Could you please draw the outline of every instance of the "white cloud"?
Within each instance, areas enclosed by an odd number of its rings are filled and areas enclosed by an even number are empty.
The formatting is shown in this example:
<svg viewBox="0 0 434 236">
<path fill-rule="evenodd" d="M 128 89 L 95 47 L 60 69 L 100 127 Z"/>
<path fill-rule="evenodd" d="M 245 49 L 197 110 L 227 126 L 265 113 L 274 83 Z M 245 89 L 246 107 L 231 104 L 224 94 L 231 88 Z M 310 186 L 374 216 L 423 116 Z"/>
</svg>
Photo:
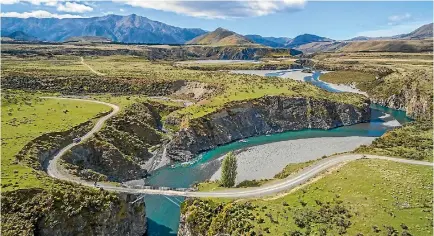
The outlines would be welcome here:
<svg viewBox="0 0 434 236">
<path fill-rule="evenodd" d="M 80 13 L 89 12 L 93 11 L 93 8 L 86 5 L 73 2 L 65 2 L 67 3 L 57 5 L 57 10 L 60 11 L 65 12 Z"/>
<path fill-rule="evenodd" d="M 78 13 L 90 12 L 93 11 L 93 8 L 87 5 L 82 4 L 75 2 L 69 2 L 61 0 L 0 0 L 1 5 L 2 4 L 15 4 L 21 2 L 25 2 L 29 3 L 33 5 L 39 5 L 43 4 L 47 6 L 56 7 L 57 7 L 57 11 L 67 12 Z"/>
<path fill-rule="evenodd" d="M 27 2 L 34 5 L 41 5 L 41 3 L 43 3 L 48 6 L 56 6 L 58 0 L 0 0 L 0 3 L 3 4 L 15 4 L 21 2 Z"/>
<path fill-rule="evenodd" d="M 17 12 L 2 12 L 0 15 L 2 17 L 8 17 L 27 18 L 33 17 L 38 18 L 60 18 L 58 19 L 67 18 L 79 18 L 83 17 L 78 15 L 64 14 L 59 14 L 51 13 L 46 11 L 40 10 L 36 10 L 38 11 L 26 12 L 19 13 Z"/>
<path fill-rule="evenodd" d="M 121 8 L 120 9 L 119 8 L 120 12 L 124 12 L 125 10 Z"/>
<path fill-rule="evenodd" d="M 57 6 L 57 1 L 48 1 L 50 2 L 46 2 L 45 5 L 50 6 Z"/>
<path fill-rule="evenodd" d="M 413 22 L 405 24 L 397 25 L 396 25 L 384 27 L 380 29 L 361 32 L 359 32 L 356 36 L 378 37 L 387 37 L 396 35 L 409 33 L 414 30 L 421 26 L 431 22 Z"/>
<path fill-rule="evenodd" d="M 0 4 L 8 5 L 11 4 L 15 4 L 19 2 L 19 0 L 0 0 Z"/>
<path fill-rule="evenodd" d="M 169 1 L 163 0 L 145 1 L 131 0 L 113 0 L 115 1 L 124 3 L 132 6 L 167 11 L 195 17 L 208 18 L 231 18 L 248 17 L 261 16 L 283 11 L 291 11 L 302 9 L 305 3 L 305 0 L 294 0 L 272 1 L 261 1 L 257 0 L 253 1 L 238 0 L 230 1 L 212 1 L 208 0 L 202 1 L 183 1 L 171 0 Z"/>
<path fill-rule="evenodd" d="M 392 22 L 398 22 L 409 19 L 411 18 L 411 14 L 407 13 L 406 13 L 402 15 L 394 15 L 389 17 L 388 20 Z"/>
</svg>

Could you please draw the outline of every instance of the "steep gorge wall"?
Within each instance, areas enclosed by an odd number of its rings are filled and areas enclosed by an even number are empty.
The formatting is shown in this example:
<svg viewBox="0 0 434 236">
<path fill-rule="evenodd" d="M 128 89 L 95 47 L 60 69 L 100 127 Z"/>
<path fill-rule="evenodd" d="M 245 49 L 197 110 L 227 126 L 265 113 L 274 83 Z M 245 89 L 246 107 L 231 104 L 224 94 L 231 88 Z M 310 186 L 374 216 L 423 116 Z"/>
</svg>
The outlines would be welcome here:
<svg viewBox="0 0 434 236">
<path fill-rule="evenodd" d="M 303 63 L 307 66 L 312 66 L 316 69 L 334 71 L 356 71 L 376 74 L 377 79 L 371 83 L 368 89 L 359 88 L 363 91 L 367 92 L 372 102 L 384 106 L 399 110 L 406 111 L 407 116 L 416 119 L 432 119 L 433 109 L 433 78 L 432 67 L 422 68 L 413 67 L 392 69 L 385 66 L 369 66 L 365 65 L 361 66 L 356 61 L 354 65 L 348 64 L 327 64 L 319 62 L 315 64 L 310 60 L 305 59 Z M 350 77 L 348 84 L 353 84 Z M 355 84 L 358 88 L 357 83 Z"/>
<path fill-rule="evenodd" d="M 425 70 L 397 71 L 383 78 L 381 78 L 382 82 L 373 92 L 369 93 L 371 97 L 372 102 L 388 107 L 405 111 L 408 116 L 414 119 L 421 120 L 432 120 L 433 112 L 433 78 L 432 67 L 431 69 Z"/>
<path fill-rule="evenodd" d="M 101 190 L 95 190 L 78 185 L 57 181 L 55 188 L 47 190 L 37 188 L 16 190 L 4 193 L 3 192 L 1 197 L 2 219 L 2 225 L 1 234 L 5 236 L 26 235 L 57 236 L 90 235 L 105 235 L 122 236 L 126 235 L 135 236 L 141 236 L 145 234 L 147 229 L 145 211 L 145 206 L 142 201 L 131 204 L 136 198 L 135 196 L 126 194 L 116 194 Z"/>
<path fill-rule="evenodd" d="M 134 179 L 144 178 L 147 174 L 147 170 L 144 166 L 153 155 L 149 149 L 153 146 L 160 144 L 164 138 L 159 130 L 158 130 L 161 122 L 160 109 L 169 109 L 160 104 L 160 108 L 148 102 L 137 102 L 127 107 L 123 112 L 107 121 L 106 126 L 91 139 L 72 148 L 70 152 L 62 159 L 65 161 L 65 167 L 73 174 L 89 180 L 106 181 L 106 180 L 122 182 Z"/>
<path fill-rule="evenodd" d="M 201 118 L 190 121 L 189 126 L 180 130 L 167 145 L 167 153 L 173 160 L 185 161 L 190 159 L 199 153 L 236 140 L 249 137 L 271 133 L 275 133 L 293 130 L 300 130 L 309 128 L 318 129 L 327 129 L 369 121 L 370 117 L 369 100 L 367 100 L 361 108 L 352 105 L 334 102 L 328 100 L 278 96 L 269 96 L 241 103 L 231 105 L 224 109 Z"/>
</svg>

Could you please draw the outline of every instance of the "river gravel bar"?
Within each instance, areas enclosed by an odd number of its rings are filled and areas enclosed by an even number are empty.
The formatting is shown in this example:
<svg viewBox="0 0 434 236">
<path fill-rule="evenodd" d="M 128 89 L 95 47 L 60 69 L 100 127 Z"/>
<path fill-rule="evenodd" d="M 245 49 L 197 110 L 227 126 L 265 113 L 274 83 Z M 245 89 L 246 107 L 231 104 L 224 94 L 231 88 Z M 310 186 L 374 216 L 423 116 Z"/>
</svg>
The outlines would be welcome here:
<svg viewBox="0 0 434 236">
<path fill-rule="evenodd" d="M 271 179 L 284 168 L 287 164 L 304 162 L 320 158 L 324 155 L 330 155 L 336 153 L 344 152 L 353 150 L 361 145 L 369 145 L 377 137 L 371 137 L 352 136 L 348 137 L 329 137 L 313 138 L 293 140 L 283 141 L 251 147 L 241 152 L 236 155 L 238 165 L 236 183 L 246 180 L 263 179 Z M 221 166 L 216 173 L 210 179 L 215 180 L 220 179 L 221 175 Z M 222 161 L 224 157 L 219 158 Z"/>
</svg>

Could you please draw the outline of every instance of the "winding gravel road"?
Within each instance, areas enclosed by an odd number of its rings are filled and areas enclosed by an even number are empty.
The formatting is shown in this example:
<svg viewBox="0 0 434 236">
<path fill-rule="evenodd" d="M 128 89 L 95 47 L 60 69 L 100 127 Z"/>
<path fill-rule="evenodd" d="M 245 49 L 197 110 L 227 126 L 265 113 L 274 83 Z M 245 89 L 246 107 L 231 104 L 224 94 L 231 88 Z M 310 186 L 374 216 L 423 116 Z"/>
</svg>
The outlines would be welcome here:
<svg viewBox="0 0 434 236">
<path fill-rule="evenodd" d="M 100 101 L 83 99 L 74 98 L 50 97 L 42 97 L 40 98 L 47 99 L 73 100 L 76 101 L 89 102 L 101 104 L 109 106 L 113 109 L 109 114 L 99 119 L 91 131 L 90 131 L 81 137 L 81 141 L 76 143 L 74 142 L 66 146 L 57 153 L 48 163 L 46 170 L 49 176 L 60 179 L 65 180 L 71 180 L 71 177 L 67 175 L 59 169 L 59 165 L 58 162 L 61 157 L 68 151 L 73 147 L 88 139 L 101 129 L 104 124 L 104 122 L 119 112 L 120 108 L 116 105 Z M 79 180 L 74 182 L 80 182 Z"/>
<path fill-rule="evenodd" d="M 116 186 L 105 183 L 98 183 L 97 187 L 102 188 L 109 191 L 130 193 L 135 194 L 148 194 L 172 196 L 199 197 L 239 198 L 247 198 L 263 196 L 285 191 L 290 190 L 306 182 L 325 171 L 342 163 L 364 158 L 373 159 L 379 159 L 403 163 L 428 166 L 433 166 L 433 163 L 421 161 L 411 160 L 382 156 L 354 154 L 345 154 L 323 159 L 293 175 L 289 176 L 288 178 L 259 187 L 254 188 L 232 189 L 209 192 L 199 192 L 181 191 L 158 189 L 148 189 Z M 58 163 L 59 159 L 69 150 L 80 143 L 72 143 L 59 151 L 49 162 L 47 168 L 47 172 L 51 177 L 67 181 L 75 182 L 90 187 L 95 187 L 93 182 L 90 182 L 71 175 L 62 169 Z M 103 104 L 113 108 L 111 113 L 99 119 L 94 128 L 81 138 L 81 142 L 89 138 L 101 129 L 105 121 L 115 115 L 119 112 L 119 107 L 113 104 L 92 100 L 72 98 L 46 97 L 41 97 L 48 99 L 66 99 Z"/>
</svg>

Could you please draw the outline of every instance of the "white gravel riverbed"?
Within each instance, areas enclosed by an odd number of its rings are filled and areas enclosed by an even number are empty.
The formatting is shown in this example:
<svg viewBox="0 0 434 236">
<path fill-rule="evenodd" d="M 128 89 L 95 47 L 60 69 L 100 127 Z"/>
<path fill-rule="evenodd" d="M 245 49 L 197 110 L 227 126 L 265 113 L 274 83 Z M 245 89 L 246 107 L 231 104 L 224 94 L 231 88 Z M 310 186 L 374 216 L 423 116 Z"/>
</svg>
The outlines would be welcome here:
<svg viewBox="0 0 434 236">
<path fill-rule="evenodd" d="M 251 147 L 237 155 L 237 161 L 238 165 L 236 183 L 239 183 L 245 180 L 262 179 L 268 179 L 273 178 L 275 174 L 279 173 L 287 164 L 304 162 L 320 158 L 324 155 L 327 155 L 354 150 L 357 146 L 370 144 L 376 137 L 369 137 L 351 136 L 349 137 L 327 137 L 292 140 L 278 142 Z M 215 180 L 220 179 L 221 175 L 221 166 L 216 173 L 210 179 Z M 219 159 L 223 160 L 224 156 Z"/>
</svg>

